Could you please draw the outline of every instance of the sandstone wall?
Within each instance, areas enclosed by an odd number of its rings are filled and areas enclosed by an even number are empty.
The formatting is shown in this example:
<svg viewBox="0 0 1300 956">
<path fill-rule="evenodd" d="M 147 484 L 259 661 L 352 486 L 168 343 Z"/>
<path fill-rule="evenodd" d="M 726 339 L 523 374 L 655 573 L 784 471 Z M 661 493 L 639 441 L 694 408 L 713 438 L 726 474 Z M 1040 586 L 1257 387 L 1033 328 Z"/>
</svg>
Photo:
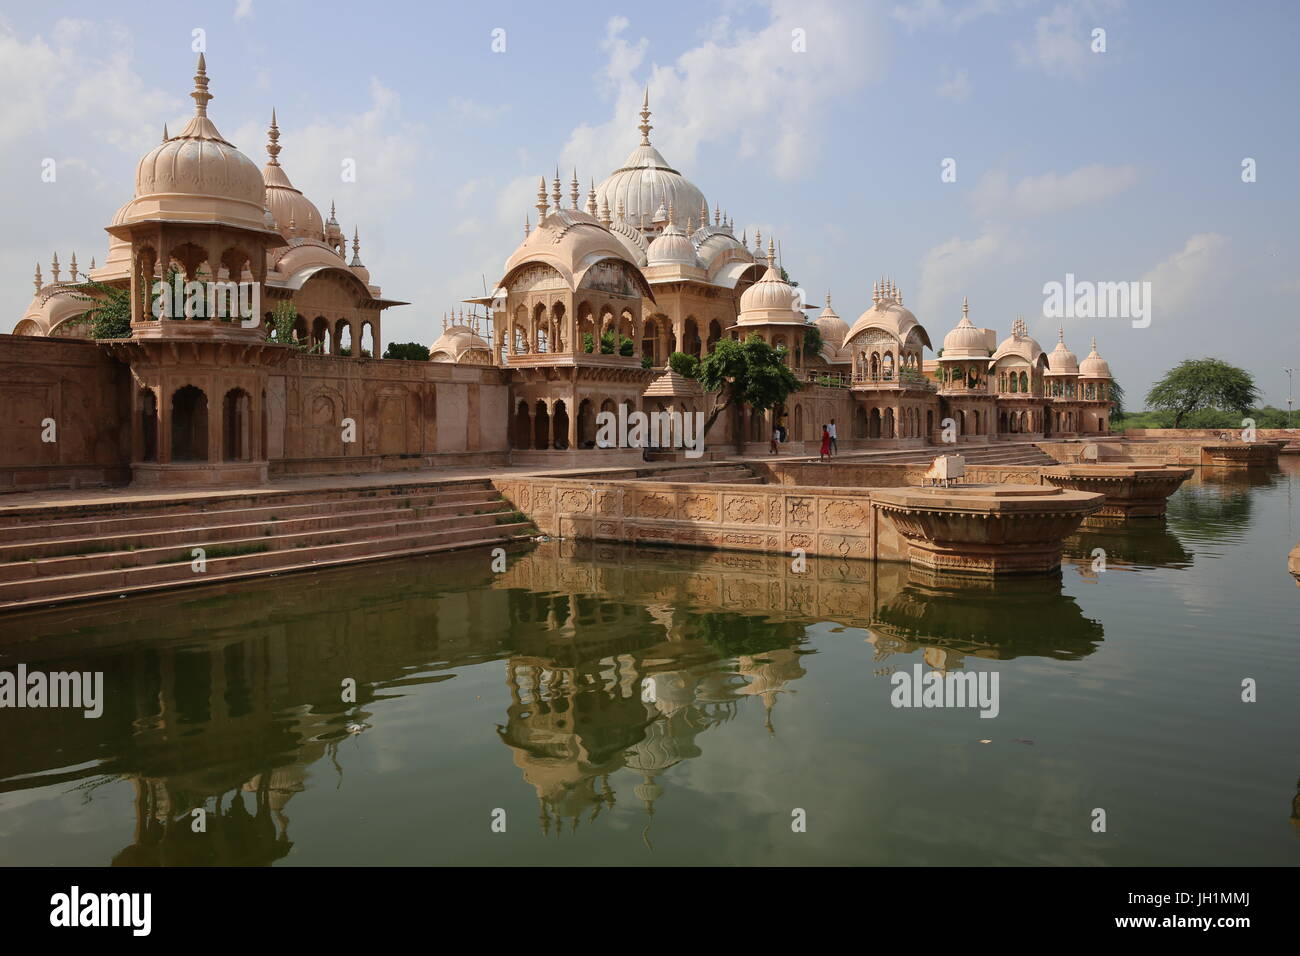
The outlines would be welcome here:
<svg viewBox="0 0 1300 956">
<path fill-rule="evenodd" d="M 83 340 L 42 337 L 0 335 L 0 492 L 74 486 L 120 484 L 129 479 L 130 437 L 130 375 L 127 367 L 111 357 L 99 344 Z M 42 442 L 43 420 L 53 419 L 55 442 Z"/>
</svg>

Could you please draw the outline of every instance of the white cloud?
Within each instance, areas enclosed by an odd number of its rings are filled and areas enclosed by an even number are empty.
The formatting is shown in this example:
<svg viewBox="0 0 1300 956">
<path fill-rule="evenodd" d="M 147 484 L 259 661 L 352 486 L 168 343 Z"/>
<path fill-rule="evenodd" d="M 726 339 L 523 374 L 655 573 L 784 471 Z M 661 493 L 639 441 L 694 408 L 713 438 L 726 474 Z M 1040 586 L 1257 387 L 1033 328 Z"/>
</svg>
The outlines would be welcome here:
<svg viewBox="0 0 1300 956">
<path fill-rule="evenodd" d="M 1131 165 L 1115 165 L 1091 164 L 1063 174 L 1049 172 L 1039 176 L 1027 177 L 1012 185 L 1007 172 L 1000 170 L 989 171 L 980 181 L 971 196 L 972 206 L 977 215 L 1025 218 L 1057 213 L 1081 206 L 1103 201 L 1131 187 L 1138 181 L 1138 169 Z"/>
<path fill-rule="evenodd" d="M 960 300 L 964 290 L 977 276 L 990 268 L 1015 261 L 1021 254 L 1020 244 L 1003 228 L 991 228 L 974 239 L 952 238 L 929 249 L 921 259 L 917 315 L 929 317 L 923 320 L 932 328 L 947 328 L 956 323 L 956 318 L 946 324 L 943 316 L 959 316 Z"/>
<path fill-rule="evenodd" d="M 1223 265 L 1228 243 L 1227 238 L 1217 232 L 1196 233 L 1189 237 L 1183 248 L 1156 265 L 1141 278 L 1151 282 L 1151 303 L 1153 315 L 1169 318 L 1170 314 L 1185 311 L 1210 294 L 1213 289 L 1227 281 L 1229 275 Z"/>
<path fill-rule="evenodd" d="M 967 0 L 963 3 L 950 0 L 913 0 L 896 4 L 890 14 L 909 31 L 932 27 L 944 27 L 950 29 L 957 29 L 972 21 L 984 16 L 1004 13 L 1036 2 L 1036 0 Z"/>
<path fill-rule="evenodd" d="M 495 106 L 481 103 L 471 99 L 454 97 L 449 100 L 449 104 L 453 111 L 466 118 L 484 123 L 494 121 L 510 110 L 509 105 L 499 105 Z"/>
<path fill-rule="evenodd" d="M 252 12 L 253 0 L 236 0 L 234 14 L 234 19 L 236 22 L 248 18 Z"/>
<path fill-rule="evenodd" d="M 740 158 L 768 156 L 777 175 L 789 179 L 806 170 L 816 156 L 821 119 L 833 99 L 853 93 L 882 74 L 885 55 L 872 5 L 770 0 L 768 24 L 760 29 L 742 29 L 725 17 L 715 20 L 704 32 L 704 40 L 667 64 L 652 64 L 648 74 L 654 129 L 651 140 L 677 168 L 689 168 L 703 144 L 729 143 Z M 613 115 L 605 123 L 576 127 L 561 153 L 562 165 L 592 165 L 602 173 L 617 166 L 632 147 L 647 76 L 641 68 L 650 49 L 647 39 L 628 40 L 629 21 L 622 16 L 610 19 L 603 45 L 607 58 L 598 75 L 613 99 Z M 794 31 L 804 30 L 806 52 L 794 51 Z"/>
<path fill-rule="evenodd" d="M 1054 6 L 1051 11 L 1035 20 L 1032 40 L 1026 43 L 1018 42 L 1014 45 L 1018 60 L 1022 66 L 1040 69 L 1051 75 L 1077 77 L 1082 75 L 1086 67 L 1097 58 L 1105 55 L 1091 51 L 1092 29 L 1107 26 L 1098 19 L 1112 14 L 1124 5 L 1124 0 L 1071 0 Z"/>
<path fill-rule="evenodd" d="M 965 102 L 969 97 L 972 89 L 966 71 L 959 71 L 954 74 L 946 75 L 936 91 L 939 96 L 959 102 Z"/>
</svg>

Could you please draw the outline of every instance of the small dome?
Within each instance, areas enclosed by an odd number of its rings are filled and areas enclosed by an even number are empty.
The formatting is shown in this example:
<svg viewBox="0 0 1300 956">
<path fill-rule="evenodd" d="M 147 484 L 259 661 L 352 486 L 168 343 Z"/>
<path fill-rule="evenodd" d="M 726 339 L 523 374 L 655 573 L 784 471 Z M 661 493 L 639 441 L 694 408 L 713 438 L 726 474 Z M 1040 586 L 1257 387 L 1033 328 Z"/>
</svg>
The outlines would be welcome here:
<svg viewBox="0 0 1300 956">
<path fill-rule="evenodd" d="M 972 324 L 969 319 L 968 301 L 964 297 L 962 318 L 958 325 L 947 334 L 943 341 L 943 358 L 989 358 L 988 343 L 984 332 Z"/>
<path fill-rule="evenodd" d="M 1022 318 L 1018 318 L 1013 322 L 1012 335 L 1002 341 L 992 356 L 992 361 L 996 362 L 1005 356 L 1019 356 L 1032 366 L 1045 358 L 1044 352 L 1038 342 L 1028 334 L 1026 324 Z"/>
<path fill-rule="evenodd" d="M 1079 369 L 1081 376 L 1092 378 L 1112 378 L 1111 371 L 1107 362 L 1101 358 L 1097 351 L 1095 337 L 1093 337 L 1091 345 L 1091 350 L 1089 354 L 1080 365 Z"/>
<path fill-rule="evenodd" d="M 1063 341 L 1063 330 L 1058 330 L 1058 343 L 1048 357 L 1048 375 L 1077 375 L 1080 371 L 1079 364 L 1076 356 L 1065 345 Z"/>
<path fill-rule="evenodd" d="M 136 173 L 135 197 L 129 205 L 119 225 L 162 219 L 208 222 L 217 221 L 260 230 L 264 228 L 265 190 L 262 176 L 253 162 L 222 136 L 206 114 L 206 105 L 210 98 L 204 58 L 200 53 L 193 96 L 197 111 L 179 135 L 165 139 L 138 162 Z"/>
<path fill-rule="evenodd" d="M 267 149 L 270 159 L 261 174 L 265 185 L 264 200 L 274 227 L 287 239 L 296 238 L 306 238 L 319 239 L 324 233 L 324 222 L 320 211 L 302 192 L 293 186 L 277 158 L 282 148 L 278 142 L 280 136 L 273 109 Z"/>
<path fill-rule="evenodd" d="M 826 306 L 814 322 L 821 332 L 823 341 L 835 349 L 839 349 L 842 345 L 849 332 L 849 326 L 833 309 L 831 305 L 831 295 L 827 292 L 826 301 Z"/>
<path fill-rule="evenodd" d="M 683 230 L 671 221 L 665 231 L 650 243 L 646 253 L 648 266 L 671 265 L 683 265 L 695 267 L 699 266 L 694 246 Z"/>
<path fill-rule="evenodd" d="M 760 280 L 748 288 L 740 297 L 740 307 L 739 324 L 757 324 L 772 322 L 788 323 L 794 321 L 803 322 L 803 316 L 795 311 L 796 294 L 794 288 L 781 278 L 773 265 L 769 264 L 767 271 Z"/>
<path fill-rule="evenodd" d="M 470 326 L 463 324 L 456 324 L 447 327 L 437 341 L 430 346 L 430 361 L 448 363 L 491 364 L 491 350 L 487 343 Z"/>
<path fill-rule="evenodd" d="M 913 330 L 917 330 L 920 341 L 925 347 L 932 347 L 926 331 L 913 314 L 902 305 L 900 290 L 890 280 L 879 286 L 873 295 L 873 306 L 859 316 L 850 331 L 846 341 L 854 339 L 870 328 L 880 329 L 895 337 L 900 345 L 905 344 Z"/>
</svg>

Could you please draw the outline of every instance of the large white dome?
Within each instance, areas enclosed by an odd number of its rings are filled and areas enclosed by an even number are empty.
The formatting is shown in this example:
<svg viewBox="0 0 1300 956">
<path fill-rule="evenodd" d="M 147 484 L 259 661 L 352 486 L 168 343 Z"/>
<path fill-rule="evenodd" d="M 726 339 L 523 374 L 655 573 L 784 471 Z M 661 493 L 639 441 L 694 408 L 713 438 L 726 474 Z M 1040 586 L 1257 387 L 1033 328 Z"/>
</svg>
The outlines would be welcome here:
<svg viewBox="0 0 1300 956">
<path fill-rule="evenodd" d="M 708 206 L 700 190 L 669 164 L 649 140 L 648 97 L 642 111 L 642 140 L 620 167 L 596 187 L 597 202 L 603 202 L 611 212 L 621 209 L 624 220 L 636 226 L 651 227 L 658 211 L 675 207 L 679 214 L 691 214 Z"/>
</svg>

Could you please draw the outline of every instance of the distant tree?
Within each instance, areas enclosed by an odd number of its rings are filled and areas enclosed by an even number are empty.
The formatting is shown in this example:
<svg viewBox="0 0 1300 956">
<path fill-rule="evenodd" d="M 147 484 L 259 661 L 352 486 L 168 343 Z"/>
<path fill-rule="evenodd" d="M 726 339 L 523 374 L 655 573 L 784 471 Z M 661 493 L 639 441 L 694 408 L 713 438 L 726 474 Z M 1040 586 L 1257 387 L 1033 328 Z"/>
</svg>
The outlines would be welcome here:
<svg viewBox="0 0 1300 956">
<path fill-rule="evenodd" d="M 694 356 L 683 352 L 678 351 L 672 353 L 669 358 L 669 369 L 685 378 L 694 380 L 699 376 L 700 360 Z"/>
<path fill-rule="evenodd" d="M 1147 404 L 1152 409 L 1170 411 L 1174 416 L 1171 428 L 1180 428 L 1184 417 L 1202 409 L 1221 409 L 1244 415 L 1258 398 L 1258 391 L 1250 373 L 1217 359 L 1187 359 L 1168 372 L 1148 393 Z"/>
<path fill-rule="evenodd" d="M 430 354 L 429 348 L 416 342 L 400 343 L 390 342 L 382 357 L 386 359 L 396 359 L 418 361 L 428 361 Z M 363 351 L 362 356 L 368 356 L 368 352 Z"/>
<path fill-rule="evenodd" d="M 1125 395 L 1123 387 L 1116 381 L 1112 379 L 1109 388 L 1109 397 L 1113 404 L 1111 415 L 1112 421 L 1118 421 L 1123 419 L 1126 413 L 1124 407 Z"/>
<path fill-rule="evenodd" d="M 789 395 L 799 390 L 801 384 L 785 362 L 785 350 L 772 348 L 754 333 L 743 343 L 727 338 L 718 341 L 713 351 L 700 362 L 698 380 L 704 389 L 717 395 L 718 399 L 705 425 L 706 434 L 723 411 L 747 405 L 760 412 L 784 403 Z"/>
</svg>

